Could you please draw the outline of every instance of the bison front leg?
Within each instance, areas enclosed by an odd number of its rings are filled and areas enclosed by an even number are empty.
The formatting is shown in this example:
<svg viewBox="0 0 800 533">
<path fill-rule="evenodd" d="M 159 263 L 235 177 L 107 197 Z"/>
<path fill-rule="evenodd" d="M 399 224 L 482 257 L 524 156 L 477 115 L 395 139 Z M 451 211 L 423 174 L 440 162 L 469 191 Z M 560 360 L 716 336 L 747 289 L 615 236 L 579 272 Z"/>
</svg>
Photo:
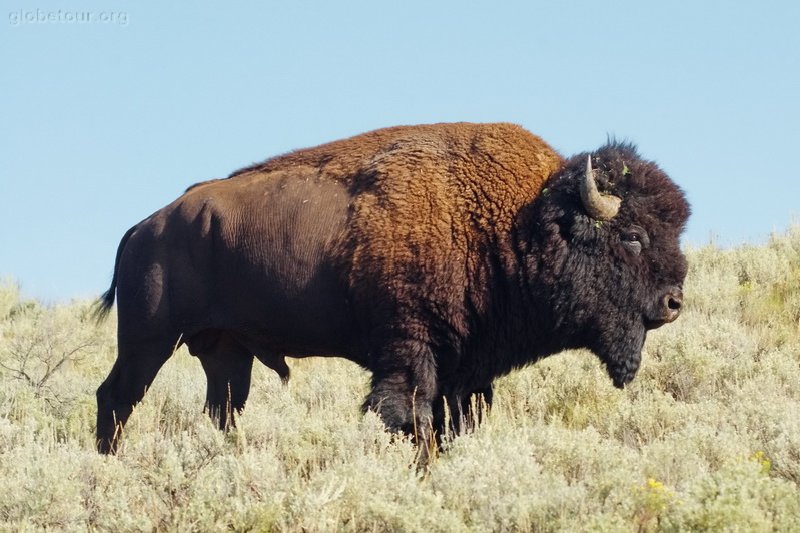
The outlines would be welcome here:
<svg viewBox="0 0 800 533">
<path fill-rule="evenodd" d="M 491 383 L 485 387 L 475 390 L 466 398 L 462 407 L 464 413 L 466 413 L 468 422 L 473 425 L 479 425 L 487 414 L 491 408 L 493 400 L 493 386 Z M 473 426 L 469 425 L 468 428 Z"/>
<path fill-rule="evenodd" d="M 491 383 L 485 387 L 478 388 L 468 393 L 449 392 L 438 398 L 434 405 L 434 427 L 438 433 L 440 445 L 442 436 L 448 435 L 452 437 L 472 430 L 480 424 L 491 406 L 493 395 L 493 389 Z"/>
<path fill-rule="evenodd" d="M 420 448 L 420 462 L 425 462 L 434 445 L 433 418 L 433 404 L 438 389 L 435 359 L 432 351 L 426 344 L 415 341 L 399 341 L 383 347 L 372 360 L 372 389 L 364 404 L 364 408 L 376 411 L 390 430 L 397 431 L 413 436 Z"/>
</svg>

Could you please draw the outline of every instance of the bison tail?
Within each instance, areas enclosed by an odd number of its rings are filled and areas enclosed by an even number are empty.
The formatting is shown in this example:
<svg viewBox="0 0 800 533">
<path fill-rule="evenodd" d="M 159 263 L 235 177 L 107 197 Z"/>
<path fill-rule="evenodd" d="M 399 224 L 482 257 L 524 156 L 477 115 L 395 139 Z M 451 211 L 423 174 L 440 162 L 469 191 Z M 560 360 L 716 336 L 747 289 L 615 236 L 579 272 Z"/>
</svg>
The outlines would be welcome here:
<svg viewBox="0 0 800 533">
<path fill-rule="evenodd" d="M 92 309 L 92 314 L 97 323 L 103 323 L 112 309 L 115 298 L 115 292 L 116 288 L 112 280 L 112 287 L 102 294 L 102 295 L 95 303 Z"/>
<path fill-rule="evenodd" d="M 115 300 L 120 260 L 127 241 L 137 228 L 138 225 L 130 228 L 123 236 L 117 250 L 114 269 L 110 288 L 99 298 L 94 307 L 93 312 L 94 317 L 99 324 L 106 319 L 112 308 Z"/>
</svg>

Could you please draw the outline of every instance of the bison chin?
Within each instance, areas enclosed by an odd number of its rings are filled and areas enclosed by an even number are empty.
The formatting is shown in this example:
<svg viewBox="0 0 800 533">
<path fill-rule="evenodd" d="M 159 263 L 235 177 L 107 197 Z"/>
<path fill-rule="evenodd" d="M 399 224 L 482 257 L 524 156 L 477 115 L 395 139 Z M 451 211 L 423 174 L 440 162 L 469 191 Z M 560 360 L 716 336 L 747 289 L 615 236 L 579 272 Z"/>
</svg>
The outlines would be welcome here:
<svg viewBox="0 0 800 533">
<path fill-rule="evenodd" d="M 641 356 L 638 353 L 636 356 L 631 358 L 622 364 L 607 365 L 607 369 L 614 386 L 617 388 L 622 389 L 633 380 L 638 370 Z"/>
<path fill-rule="evenodd" d="M 646 330 L 640 326 L 627 331 L 622 337 L 607 343 L 603 342 L 595 350 L 605 364 L 609 375 L 615 387 L 622 389 L 634 379 L 639 368 L 641 360 L 641 354 L 646 335 Z"/>
</svg>

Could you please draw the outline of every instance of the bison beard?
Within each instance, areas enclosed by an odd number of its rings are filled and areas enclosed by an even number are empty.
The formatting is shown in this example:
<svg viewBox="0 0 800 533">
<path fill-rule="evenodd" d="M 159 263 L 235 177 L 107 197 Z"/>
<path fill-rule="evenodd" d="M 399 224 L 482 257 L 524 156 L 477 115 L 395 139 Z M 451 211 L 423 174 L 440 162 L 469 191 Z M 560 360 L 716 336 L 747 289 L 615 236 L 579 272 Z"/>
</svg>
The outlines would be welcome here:
<svg viewBox="0 0 800 533">
<path fill-rule="evenodd" d="M 378 411 L 389 428 L 414 435 L 426 444 L 449 429 L 460 431 L 469 425 L 476 393 L 492 404 L 492 379 L 567 348 L 588 348 L 600 356 L 615 386 L 622 388 L 633 379 L 639 367 L 647 330 L 674 320 L 679 314 L 687 265 L 679 247 L 679 237 L 690 211 L 682 192 L 655 164 L 642 159 L 631 145 L 617 143 L 565 160 L 538 137 L 515 125 L 459 123 L 389 128 L 273 158 L 220 179 L 197 184 L 175 201 L 128 230 L 119 246 L 111 287 L 100 302 L 99 315 L 104 316 L 118 299 L 118 359 L 97 393 L 97 439 L 100 452 L 116 452 L 123 425 L 164 362 L 181 343 L 199 358 L 207 378 L 206 409 L 222 428 L 230 427 L 247 400 L 254 357 L 287 380 L 290 374 L 284 358 L 314 355 L 345 357 L 372 371 L 372 387 L 363 408 Z"/>
</svg>

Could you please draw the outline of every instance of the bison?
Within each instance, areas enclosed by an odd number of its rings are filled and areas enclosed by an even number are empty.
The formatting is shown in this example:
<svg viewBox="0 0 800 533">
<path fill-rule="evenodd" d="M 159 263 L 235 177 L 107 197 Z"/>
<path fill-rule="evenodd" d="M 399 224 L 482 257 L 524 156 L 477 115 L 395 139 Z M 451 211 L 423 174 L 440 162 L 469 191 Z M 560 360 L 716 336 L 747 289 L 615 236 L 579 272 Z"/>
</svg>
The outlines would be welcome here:
<svg viewBox="0 0 800 533">
<path fill-rule="evenodd" d="M 179 198 L 129 229 L 119 244 L 111 287 L 98 302 L 101 317 L 118 301 L 118 358 L 97 392 L 97 439 L 99 452 L 115 453 L 123 426 L 164 362 L 183 343 L 200 361 L 207 377 L 206 409 L 223 429 L 246 404 L 254 356 L 286 381 L 290 373 L 283 357 L 336 356 L 352 360 L 373 373 L 364 408 L 377 411 L 388 428 L 426 439 L 450 429 L 461 431 L 469 417 L 472 394 L 482 394 L 490 405 L 494 378 L 567 348 L 589 348 L 603 362 L 614 385 L 621 388 L 635 378 L 647 332 L 679 317 L 687 265 L 678 240 L 691 210 L 681 190 L 655 163 L 642 159 L 633 144 L 611 141 L 597 150 L 565 159 L 538 137 L 517 125 L 456 123 L 386 128 L 272 158 L 219 179 L 193 185 Z"/>
</svg>

